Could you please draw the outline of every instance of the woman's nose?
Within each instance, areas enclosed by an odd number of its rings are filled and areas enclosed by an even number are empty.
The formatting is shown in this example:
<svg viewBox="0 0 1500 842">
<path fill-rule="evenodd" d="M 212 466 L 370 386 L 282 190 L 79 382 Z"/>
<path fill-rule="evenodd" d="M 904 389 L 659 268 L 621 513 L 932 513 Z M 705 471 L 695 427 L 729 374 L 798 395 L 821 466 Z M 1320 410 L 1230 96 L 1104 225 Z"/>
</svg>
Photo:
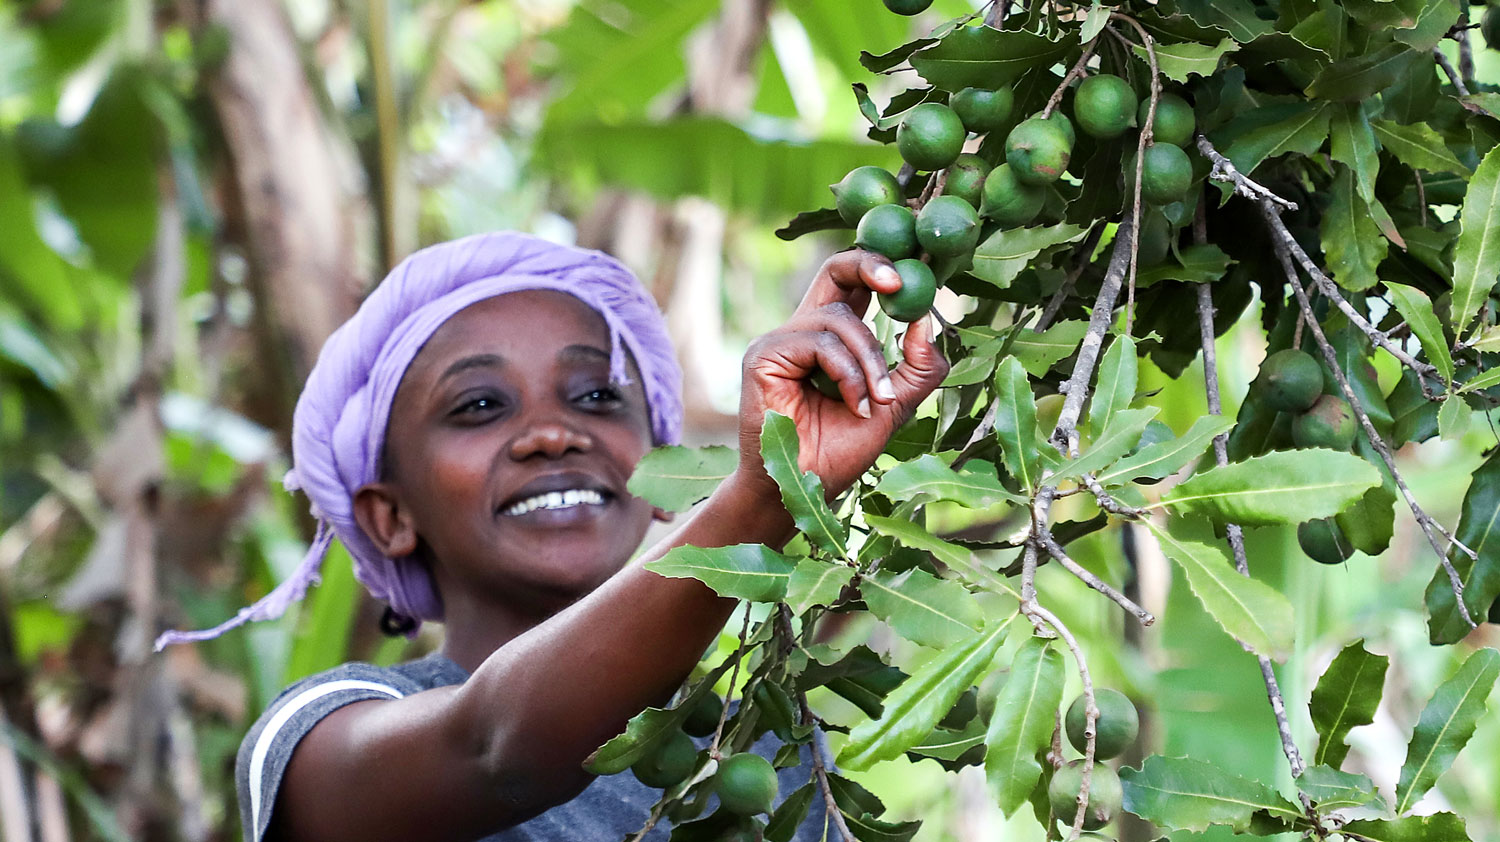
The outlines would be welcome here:
<svg viewBox="0 0 1500 842">
<path fill-rule="evenodd" d="M 570 451 L 584 452 L 592 448 L 592 439 L 587 433 L 555 420 L 547 420 L 534 423 L 517 435 L 512 441 L 510 447 L 511 458 L 518 461 L 538 455 L 551 459 L 559 458 Z"/>
</svg>

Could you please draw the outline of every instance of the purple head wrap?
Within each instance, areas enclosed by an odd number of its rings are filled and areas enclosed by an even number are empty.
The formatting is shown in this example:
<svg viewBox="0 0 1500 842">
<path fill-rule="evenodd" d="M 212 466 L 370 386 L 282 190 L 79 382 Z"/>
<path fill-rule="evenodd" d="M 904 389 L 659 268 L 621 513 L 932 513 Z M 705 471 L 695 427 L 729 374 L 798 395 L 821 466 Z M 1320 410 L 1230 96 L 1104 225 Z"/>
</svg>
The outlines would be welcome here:
<svg viewBox="0 0 1500 842">
<path fill-rule="evenodd" d="M 603 316 L 611 336 L 613 380 L 628 383 L 627 351 L 641 374 L 656 444 L 676 444 L 680 439 L 682 419 L 681 373 L 660 312 L 634 275 L 616 260 L 599 252 L 555 244 L 527 235 L 506 232 L 477 235 L 427 248 L 408 257 L 369 295 L 356 314 L 328 338 L 297 403 L 293 421 L 293 465 L 285 480 L 288 490 L 303 490 L 319 523 L 312 545 L 294 573 L 266 596 L 216 628 L 192 632 L 170 631 L 157 638 L 157 650 L 172 643 L 209 639 L 246 622 L 277 618 L 318 579 L 320 566 L 333 537 L 339 537 L 354 560 L 356 578 L 397 613 L 413 620 L 441 620 L 444 609 L 427 567 L 415 558 L 385 558 L 353 519 L 353 496 L 358 488 L 379 479 L 381 456 L 392 400 L 408 366 L 432 334 L 454 314 L 481 300 L 520 290 L 548 289 L 570 293 Z"/>
</svg>

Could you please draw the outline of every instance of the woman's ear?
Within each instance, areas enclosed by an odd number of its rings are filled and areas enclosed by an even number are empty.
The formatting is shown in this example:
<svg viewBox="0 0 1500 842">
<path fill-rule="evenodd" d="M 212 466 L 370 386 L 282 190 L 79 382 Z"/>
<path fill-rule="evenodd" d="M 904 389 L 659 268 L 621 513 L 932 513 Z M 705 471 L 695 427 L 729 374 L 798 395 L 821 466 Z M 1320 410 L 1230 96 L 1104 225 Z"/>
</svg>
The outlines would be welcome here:
<svg viewBox="0 0 1500 842">
<path fill-rule="evenodd" d="M 395 559 L 410 555 L 416 551 L 418 544 L 418 537 L 408 509 L 402 503 L 396 490 L 388 483 L 378 482 L 364 485 L 356 491 L 353 501 L 353 513 L 359 526 L 386 557 Z"/>
</svg>

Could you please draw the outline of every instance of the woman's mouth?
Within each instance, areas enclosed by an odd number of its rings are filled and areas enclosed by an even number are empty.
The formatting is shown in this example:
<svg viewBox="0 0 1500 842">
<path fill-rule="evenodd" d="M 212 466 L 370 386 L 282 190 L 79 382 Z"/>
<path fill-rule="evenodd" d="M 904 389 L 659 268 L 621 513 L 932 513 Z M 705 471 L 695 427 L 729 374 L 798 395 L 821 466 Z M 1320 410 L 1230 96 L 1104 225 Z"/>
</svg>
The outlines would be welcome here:
<svg viewBox="0 0 1500 842">
<path fill-rule="evenodd" d="M 502 510 L 501 515 L 513 517 L 525 515 L 538 510 L 552 511 L 565 510 L 588 506 L 603 506 L 606 501 L 605 495 L 595 489 L 579 488 L 561 490 L 539 493 L 520 500 Z"/>
</svg>

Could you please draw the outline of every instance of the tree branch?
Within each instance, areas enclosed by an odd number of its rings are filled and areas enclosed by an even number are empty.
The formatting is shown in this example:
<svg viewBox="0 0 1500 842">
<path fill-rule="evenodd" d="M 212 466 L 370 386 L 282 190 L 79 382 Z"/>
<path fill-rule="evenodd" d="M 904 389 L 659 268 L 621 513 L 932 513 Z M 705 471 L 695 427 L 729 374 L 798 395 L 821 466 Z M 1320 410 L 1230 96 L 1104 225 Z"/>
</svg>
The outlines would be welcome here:
<svg viewBox="0 0 1500 842">
<path fill-rule="evenodd" d="M 1080 789 L 1076 803 L 1076 812 L 1068 839 L 1073 840 L 1079 838 L 1087 812 L 1096 750 L 1097 722 L 1100 712 L 1098 708 L 1089 669 L 1082 651 L 1072 633 L 1056 616 L 1032 599 L 1022 604 L 1021 610 L 1041 632 L 1043 625 L 1049 627 L 1054 634 L 1062 639 L 1073 655 L 1082 684 L 1082 695 L 1085 701 L 1085 743 Z"/>
<path fill-rule="evenodd" d="M 817 741 L 815 739 L 810 746 L 815 776 L 825 803 L 826 814 L 830 817 L 844 842 L 857 842 L 847 825 L 831 791 L 826 770 Z M 817 722 L 817 718 L 811 711 L 804 692 L 798 691 L 797 696 L 804 723 Z"/>
<path fill-rule="evenodd" d="M 1037 538 L 1052 558 L 1091 588 L 1099 592 L 1133 615 L 1144 626 L 1153 625 L 1156 619 L 1152 614 L 1081 566 L 1067 554 L 1065 550 L 1045 526 L 1040 526 L 1037 531 Z"/>
</svg>

